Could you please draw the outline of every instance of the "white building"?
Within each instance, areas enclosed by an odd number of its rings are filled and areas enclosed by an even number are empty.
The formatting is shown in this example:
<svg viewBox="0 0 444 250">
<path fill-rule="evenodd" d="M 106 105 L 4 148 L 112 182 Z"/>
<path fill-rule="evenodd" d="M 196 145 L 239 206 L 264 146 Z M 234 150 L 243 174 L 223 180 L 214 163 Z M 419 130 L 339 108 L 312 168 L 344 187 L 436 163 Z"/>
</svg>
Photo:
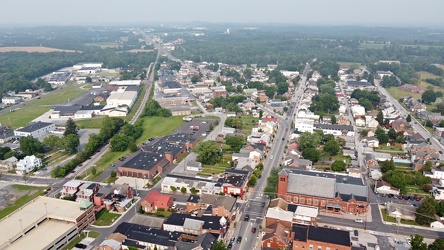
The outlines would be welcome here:
<svg viewBox="0 0 444 250">
<path fill-rule="evenodd" d="M 33 156 L 27 156 L 23 159 L 17 162 L 16 173 L 21 175 L 26 174 L 30 172 L 36 167 L 38 168 L 39 167 L 43 164 L 42 163 L 41 159 L 36 157 L 37 156 L 31 155 Z"/>
<path fill-rule="evenodd" d="M 126 91 L 122 92 L 114 92 L 110 94 L 110 96 L 106 99 L 107 105 L 119 106 L 123 106 L 125 105 L 131 108 L 135 102 L 137 98 L 138 93 L 135 91 Z"/>
<path fill-rule="evenodd" d="M 79 63 L 73 66 L 73 69 L 78 70 L 85 67 L 91 67 L 102 68 L 103 64 L 104 63 L 98 62 L 82 62 L 84 63 Z"/>
<path fill-rule="evenodd" d="M 322 124 L 314 124 L 314 129 L 322 130 L 324 133 L 325 134 L 332 134 L 336 136 L 344 135 L 349 136 L 353 136 L 355 135 L 353 126 L 338 125 Z"/>
<path fill-rule="evenodd" d="M 352 112 L 354 117 L 360 116 L 364 116 L 366 114 L 365 112 L 365 108 L 363 106 L 359 105 L 353 105 L 351 108 Z"/>
<path fill-rule="evenodd" d="M 21 98 L 17 96 L 7 96 L 2 98 L 2 103 L 6 105 L 14 105 L 20 102 Z"/>
<path fill-rule="evenodd" d="M 113 85 L 117 85 L 121 86 L 121 85 L 125 86 L 134 85 L 139 85 L 141 84 L 141 80 L 124 80 L 120 81 L 112 81 L 108 84 Z"/>
<path fill-rule="evenodd" d="M 432 174 L 431 178 L 434 179 L 439 179 L 443 180 L 444 178 L 444 170 L 442 169 L 434 168 L 431 170 Z"/>
<path fill-rule="evenodd" d="M 295 125 L 295 130 L 299 131 L 300 132 L 308 132 L 312 133 L 313 131 L 314 120 L 308 119 L 295 119 L 294 123 Z"/>
<path fill-rule="evenodd" d="M 44 136 L 49 133 L 55 130 L 56 128 L 54 123 L 50 123 L 42 122 L 38 122 L 25 127 L 14 130 L 14 135 L 17 137 L 26 137 L 31 136 L 35 138 L 39 138 Z"/>
</svg>

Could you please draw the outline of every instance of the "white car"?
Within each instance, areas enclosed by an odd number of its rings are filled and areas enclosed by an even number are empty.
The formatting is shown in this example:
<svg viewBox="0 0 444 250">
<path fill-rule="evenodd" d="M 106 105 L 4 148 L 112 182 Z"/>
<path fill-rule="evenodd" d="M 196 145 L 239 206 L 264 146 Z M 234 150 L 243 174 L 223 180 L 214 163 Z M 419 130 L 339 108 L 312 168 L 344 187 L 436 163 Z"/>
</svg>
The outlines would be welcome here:
<svg viewBox="0 0 444 250">
<path fill-rule="evenodd" d="M 363 220 L 361 219 L 355 219 L 355 222 L 359 223 L 363 223 Z"/>
<path fill-rule="evenodd" d="M 177 207 L 177 204 L 173 204 L 172 207 L 174 209 L 178 208 Z"/>
</svg>

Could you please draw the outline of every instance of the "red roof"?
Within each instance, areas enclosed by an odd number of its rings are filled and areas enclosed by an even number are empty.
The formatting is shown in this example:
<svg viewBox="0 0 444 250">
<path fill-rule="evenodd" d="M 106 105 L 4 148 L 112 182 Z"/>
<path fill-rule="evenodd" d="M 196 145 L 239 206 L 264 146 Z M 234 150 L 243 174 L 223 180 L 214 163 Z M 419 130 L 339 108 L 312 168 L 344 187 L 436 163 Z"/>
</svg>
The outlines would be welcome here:
<svg viewBox="0 0 444 250">
<path fill-rule="evenodd" d="M 266 117 L 261 119 L 264 121 L 277 121 L 277 118 L 273 117 Z"/>
<path fill-rule="evenodd" d="M 171 196 L 163 194 L 156 190 L 152 190 L 144 199 L 146 201 L 151 204 L 155 202 L 156 201 L 162 202 L 166 204 L 171 197 Z"/>
</svg>

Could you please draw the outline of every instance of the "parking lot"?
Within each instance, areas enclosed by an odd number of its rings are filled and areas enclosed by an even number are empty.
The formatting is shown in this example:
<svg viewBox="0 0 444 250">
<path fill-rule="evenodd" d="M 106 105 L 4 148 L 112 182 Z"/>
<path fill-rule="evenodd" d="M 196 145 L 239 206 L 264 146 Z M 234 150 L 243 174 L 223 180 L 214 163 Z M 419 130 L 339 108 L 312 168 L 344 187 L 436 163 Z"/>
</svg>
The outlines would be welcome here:
<svg viewBox="0 0 444 250">
<path fill-rule="evenodd" d="M 384 203 L 391 202 L 401 204 L 411 205 L 417 207 L 419 206 L 423 199 L 422 197 L 417 196 L 391 195 L 381 194 L 377 194 L 376 197 L 377 197 L 378 203 Z"/>
<path fill-rule="evenodd" d="M 189 122 L 185 123 L 174 132 L 179 133 L 191 134 L 192 138 L 201 139 L 208 135 L 209 131 L 209 124 L 212 123 L 215 128 L 214 122 L 216 121 L 212 120 L 206 120 L 202 118 L 203 119 L 195 119 Z M 197 126 L 200 128 L 197 130 L 193 130 L 189 128 L 192 126 Z"/>
</svg>

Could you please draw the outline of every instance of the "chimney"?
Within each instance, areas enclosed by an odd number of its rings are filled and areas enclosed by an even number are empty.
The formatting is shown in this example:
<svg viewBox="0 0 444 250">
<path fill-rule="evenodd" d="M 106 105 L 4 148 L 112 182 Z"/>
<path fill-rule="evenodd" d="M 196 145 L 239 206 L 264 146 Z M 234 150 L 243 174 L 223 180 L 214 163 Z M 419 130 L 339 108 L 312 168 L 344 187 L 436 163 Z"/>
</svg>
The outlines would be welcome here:
<svg viewBox="0 0 444 250">
<path fill-rule="evenodd" d="M 173 163 L 173 159 L 174 161 L 173 157 L 173 153 L 169 150 L 168 149 L 165 153 L 165 157 L 169 162 L 170 167 Z"/>
</svg>

